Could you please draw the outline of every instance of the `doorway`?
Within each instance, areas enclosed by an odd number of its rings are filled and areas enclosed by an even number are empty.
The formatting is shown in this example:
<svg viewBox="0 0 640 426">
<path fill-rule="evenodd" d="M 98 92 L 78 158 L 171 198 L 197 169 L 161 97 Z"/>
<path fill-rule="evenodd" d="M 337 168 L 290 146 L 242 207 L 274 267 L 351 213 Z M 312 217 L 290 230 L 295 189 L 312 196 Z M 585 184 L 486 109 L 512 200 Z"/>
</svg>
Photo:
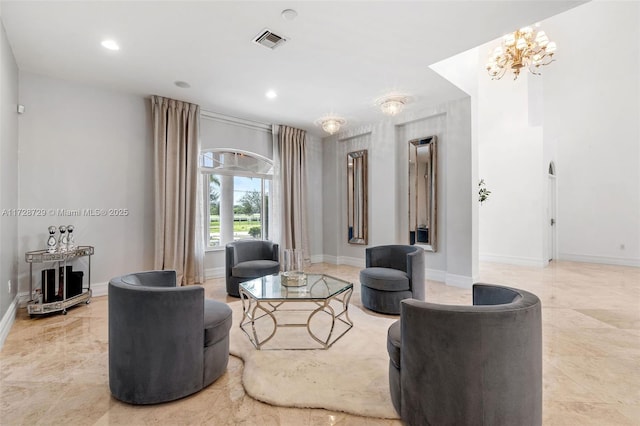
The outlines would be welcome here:
<svg viewBox="0 0 640 426">
<path fill-rule="evenodd" d="M 556 168 L 554 163 L 550 161 L 548 171 L 548 215 L 547 219 L 548 239 L 548 259 L 550 263 L 556 256 L 556 184 Z"/>
</svg>

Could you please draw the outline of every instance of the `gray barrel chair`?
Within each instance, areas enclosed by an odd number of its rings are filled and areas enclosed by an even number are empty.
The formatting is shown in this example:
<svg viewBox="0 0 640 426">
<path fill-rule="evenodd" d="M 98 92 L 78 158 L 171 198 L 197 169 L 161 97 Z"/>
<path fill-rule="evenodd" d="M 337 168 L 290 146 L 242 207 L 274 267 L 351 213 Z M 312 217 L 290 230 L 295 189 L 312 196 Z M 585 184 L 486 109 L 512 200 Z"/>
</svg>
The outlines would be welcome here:
<svg viewBox="0 0 640 426">
<path fill-rule="evenodd" d="M 204 298 L 203 286 L 188 286 L 176 287 L 176 271 L 147 271 L 110 279 L 108 290 L 109 328 L 109 387 L 114 397 L 125 402 L 135 404 L 152 404 L 174 400 L 194 393 L 211 384 L 225 372 L 229 357 L 229 332 L 232 322 L 232 310 L 224 303 Z"/>
<path fill-rule="evenodd" d="M 239 297 L 239 283 L 266 276 L 279 273 L 280 269 L 279 258 L 279 245 L 270 241 L 262 240 L 240 240 L 227 244 L 225 249 L 226 277 L 226 288 L 229 295 L 235 297 Z"/>
<path fill-rule="evenodd" d="M 388 329 L 387 348 L 390 356 L 389 369 L 389 380 L 392 402 L 404 422 L 409 425 L 474 425 L 511 426 L 542 425 L 542 358 L 541 305 L 537 296 L 528 292 L 512 288 L 475 283 L 473 287 L 473 306 L 442 305 L 412 300 L 404 300 L 401 305 L 401 318 Z"/>
<path fill-rule="evenodd" d="M 400 301 L 409 298 L 424 300 L 425 294 L 424 272 L 425 268 L 423 248 L 417 246 L 403 245 L 384 245 L 367 248 L 365 252 L 366 268 L 360 271 L 361 295 L 361 300 L 364 307 L 379 313 L 398 315 L 400 311 Z"/>
</svg>

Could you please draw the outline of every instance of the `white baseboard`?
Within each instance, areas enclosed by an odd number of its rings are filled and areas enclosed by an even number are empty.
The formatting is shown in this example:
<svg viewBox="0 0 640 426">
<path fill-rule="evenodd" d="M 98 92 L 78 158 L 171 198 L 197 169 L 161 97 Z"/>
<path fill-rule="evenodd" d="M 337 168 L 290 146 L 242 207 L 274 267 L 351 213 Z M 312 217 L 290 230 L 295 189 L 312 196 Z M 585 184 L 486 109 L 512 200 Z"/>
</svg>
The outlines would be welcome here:
<svg viewBox="0 0 640 426">
<path fill-rule="evenodd" d="M 559 260 L 572 261 L 586 263 L 608 264 L 613 265 L 625 266 L 640 267 L 640 259 L 624 258 L 611 257 L 601 256 L 597 256 L 583 255 L 567 253 L 559 253 L 558 257 Z"/>
<path fill-rule="evenodd" d="M 473 284 L 473 277 L 469 276 L 465 276 L 446 273 L 446 278 L 446 282 L 445 280 L 446 285 L 451 286 L 468 289 L 471 289 Z"/>
<path fill-rule="evenodd" d="M 101 282 L 99 283 L 91 283 L 92 297 L 97 297 L 104 296 L 108 295 L 108 282 Z M 29 292 L 22 292 L 17 295 L 18 301 L 18 307 L 25 308 L 30 299 L 29 296 Z"/>
<path fill-rule="evenodd" d="M 514 265 L 518 266 L 539 267 L 544 267 L 548 264 L 548 260 L 544 260 L 539 258 L 535 258 L 515 256 L 509 256 L 489 254 L 480 254 L 478 259 L 482 262 L 487 262 L 500 263 Z"/>
<path fill-rule="evenodd" d="M 312 264 L 317 263 L 324 263 L 324 255 L 313 255 L 309 257 Z"/>
<path fill-rule="evenodd" d="M 102 282 L 98 283 L 91 283 L 92 297 L 108 296 L 108 282 Z"/>
<path fill-rule="evenodd" d="M 16 297 L 18 298 L 18 308 L 23 308 L 27 306 L 27 304 L 30 300 L 29 292 L 19 292 Z"/>
<path fill-rule="evenodd" d="M 341 265 L 345 265 L 363 268 L 365 267 L 365 259 L 363 258 L 357 258 L 345 256 L 340 256 L 338 259 L 338 264 Z"/>
<path fill-rule="evenodd" d="M 330 255 L 325 255 L 322 255 L 322 261 L 323 263 L 336 264 L 337 266 L 338 262 L 338 257 Z"/>
<path fill-rule="evenodd" d="M 427 280 L 436 281 L 444 283 L 446 283 L 446 279 L 447 275 L 446 271 L 438 270 L 431 269 L 425 268 L 425 276 Z"/>
<path fill-rule="evenodd" d="M 346 265 L 363 268 L 365 267 L 365 258 L 357 258 L 345 256 L 322 255 L 322 262 L 338 265 Z"/>
<path fill-rule="evenodd" d="M 0 350 L 1 350 L 15 320 L 17 308 L 19 304 L 19 295 L 17 294 L 7 310 L 0 321 Z"/>
<path fill-rule="evenodd" d="M 205 270 L 205 279 L 218 278 L 226 277 L 225 276 L 225 267 L 219 267 L 215 268 L 210 268 Z"/>
</svg>

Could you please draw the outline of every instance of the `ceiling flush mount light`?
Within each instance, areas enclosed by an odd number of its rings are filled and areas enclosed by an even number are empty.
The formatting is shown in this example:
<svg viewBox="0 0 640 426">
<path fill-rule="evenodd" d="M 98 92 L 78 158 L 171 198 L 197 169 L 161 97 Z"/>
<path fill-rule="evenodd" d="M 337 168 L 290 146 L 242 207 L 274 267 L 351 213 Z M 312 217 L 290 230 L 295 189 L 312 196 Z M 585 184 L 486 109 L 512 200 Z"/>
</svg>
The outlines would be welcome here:
<svg viewBox="0 0 640 426">
<path fill-rule="evenodd" d="M 326 116 L 317 120 L 316 120 L 315 124 L 322 127 L 323 130 L 331 135 L 332 135 L 339 131 L 342 126 L 346 124 L 346 120 L 340 117 L 336 116 Z"/>
<path fill-rule="evenodd" d="M 411 99 L 410 97 L 402 94 L 389 94 L 377 99 L 375 102 L 376 105 L 380 107 L 382 111 L 385 115 L 394 116 L 400 113 L 404 108 L 404 107 Z"/>
<path fill-rule="evenodd" d="M 174 83 L 177 87 L 184 88 L 189 88 L 191 87 L 189 83 L 184 81 L 175 81 Z"/>
<path fill-rule="evenodd" d="M 111 39 L 106 39 L 101 42 L 101 45 L 105 48 L 109 50 L 116 51 L 118 51 L 120 48 L 117 42 Z"/>
<path fill-rule="evenodd" d="M 547 65 L 554 61 L 553 56 L 557 48 L 556 43 L 549 40 L 545 32 L 529 27 L 525 27 L 513 33 L 508 34 L 503 37 L 501 45 L 496 47 L 490 55 L 486 68 L 489 74 L 493 80 L 497 80 L 503 77 L 508 68 L 514 72 L 514 81 L 518 77 L 521 69 L 527 67 L 532 74 L 537 75 L 541 74 L 540 67 Z"/>
<path fill-rule="evenodd" d="M 265 94 L 265 96 L 269 99 L 273 99 L 277 98 L 277 92 L 276 94 L 275 90 L 268 90 Z"/>
</svg>

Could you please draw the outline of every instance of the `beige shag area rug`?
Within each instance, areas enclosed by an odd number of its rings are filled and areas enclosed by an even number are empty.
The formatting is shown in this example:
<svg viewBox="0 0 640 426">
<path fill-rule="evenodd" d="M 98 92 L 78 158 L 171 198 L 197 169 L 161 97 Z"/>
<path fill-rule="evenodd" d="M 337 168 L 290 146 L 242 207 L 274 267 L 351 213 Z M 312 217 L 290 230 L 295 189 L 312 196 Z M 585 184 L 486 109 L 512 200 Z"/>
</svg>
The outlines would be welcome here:
<svg viewBox="0 0 640 426">
<path fill-rule="evenodd" d="M 370 417 L 398 419 L 390 398 L 388 382 L 388 357 L 386 349 L 387 329 L 395 320 L 368 315 L 356 306 L 349 306 L 349 316 L 355 326 L 327 350 L 280 350 L 276 348 L 315 344 L 305 328 L 283 327 L 278 329 L 274 338 L 264 346 L 272 350 L 256 350 L 247 336 L 239 327 L 242 319 L 242 302 L 229 303 L 233 310 L 233 324 L 230 335 L 230 353 L 244 360 L 243 384 L 247 394 L 256 399 L 277 406 L 308 408 L 319 408 Z M 313 317 L 312 326 L 319 336 L 327 329 L 329 315 L 320 314 Z M 279 322 L 305 322 L 308 315 L 291 312 L 277 314 Z M 272 321 L 264 318 L 257 331 L 267 337 L 272 329 Z M 345 327 L 342 323 L 335 327 Z"/>
</svg>

